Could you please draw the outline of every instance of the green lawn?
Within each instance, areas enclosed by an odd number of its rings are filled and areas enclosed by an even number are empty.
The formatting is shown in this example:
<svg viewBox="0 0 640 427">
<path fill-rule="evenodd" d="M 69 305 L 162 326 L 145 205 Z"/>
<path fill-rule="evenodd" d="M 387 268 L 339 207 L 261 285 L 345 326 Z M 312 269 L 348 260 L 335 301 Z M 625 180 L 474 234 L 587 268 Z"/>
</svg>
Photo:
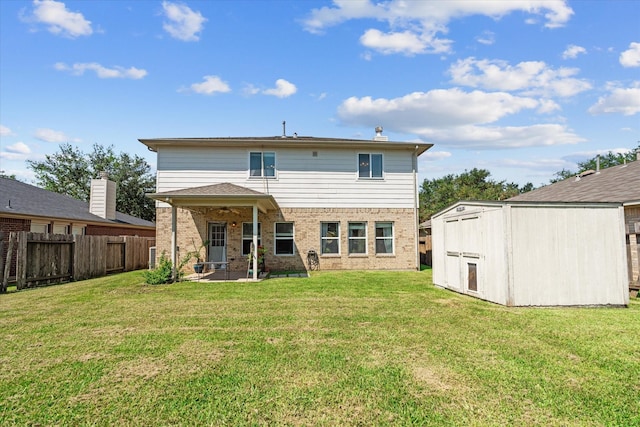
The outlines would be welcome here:
<svg viewBox="0 0 640 427">
<path fill-rule="evenodd" d="M 429 270 L 418 272 L 313 272 L 312 277 L 272 279 L 257 283 L 182 283 L 158 286 L 144 285 L 141 273 L 137 272 L 0 296 L 0 425 L 363 425 L 498 425 L 625 426 L 640 425 L 640 300 L 634 299 L 627 309 L 584 308 L 552 309 L 507 308 L 435 288 Z"/>
</svg>

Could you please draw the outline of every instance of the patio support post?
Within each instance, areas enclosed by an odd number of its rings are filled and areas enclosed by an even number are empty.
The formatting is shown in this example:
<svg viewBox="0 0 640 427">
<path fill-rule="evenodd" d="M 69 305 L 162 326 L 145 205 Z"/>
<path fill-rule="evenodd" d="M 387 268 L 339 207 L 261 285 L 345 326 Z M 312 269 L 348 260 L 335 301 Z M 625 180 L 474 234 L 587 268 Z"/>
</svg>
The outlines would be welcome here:
<svg viewBox="0 0 640 427">
<path fill-rule="evenodd" d="M 171 250 L 172 272 L 172 282 L 175 282 L 177 279 L 177 266 L 176 268 L 177 260 L 177 209 L 175 205 L 171 205 Z"/>
<path fill-rule="evenodd" d="M 254 250 L 252 256 L 253 257 L 252 262 L 253 276 L 253 280 L 258 280 L 258 270 L 257 272 L 258 266 L 258 211 L 257 204 L 253 204 L 253 237 L 252 235 L 253 242 L 253 246 Z"/>
</svg>

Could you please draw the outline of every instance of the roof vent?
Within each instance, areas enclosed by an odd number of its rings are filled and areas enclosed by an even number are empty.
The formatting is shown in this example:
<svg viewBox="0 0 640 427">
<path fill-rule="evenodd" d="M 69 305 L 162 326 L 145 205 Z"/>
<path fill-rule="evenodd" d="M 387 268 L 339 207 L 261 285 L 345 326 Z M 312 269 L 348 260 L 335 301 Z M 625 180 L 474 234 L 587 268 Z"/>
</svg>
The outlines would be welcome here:
<svg viewBox="0 0 640 427">
<path fill-rule="evenodd" d="M 581 178 L 590 175 L 594 174 L 597 172 L 591 169 L 590 170 L 586 170 L 582 172 L 578 175 Z"/>
<path fill-rule="evenodd" d="M 382 135 L 383 127 L 381 126 L 377 126 L 375 129 L 376 134 L 374 138 L 374 141 L 388 141 L 388 137 Z"/>
</svg>

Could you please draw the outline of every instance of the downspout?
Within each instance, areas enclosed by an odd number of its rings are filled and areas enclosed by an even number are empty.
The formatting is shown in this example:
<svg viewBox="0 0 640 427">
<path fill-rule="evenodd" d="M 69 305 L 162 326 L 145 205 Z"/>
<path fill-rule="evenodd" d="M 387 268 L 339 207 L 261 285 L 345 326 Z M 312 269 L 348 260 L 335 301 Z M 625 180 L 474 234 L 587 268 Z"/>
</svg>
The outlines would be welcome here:
<svg viewBox="0 0 640 427">
<path fill-rule="evenodd" d="M 417 152 L 420 147 L 416 146 L 412 155 L 412 168 L 414 203 L 414 246 L 415 260 L 416 270 L 420 272 L 420 264 L 419 241 L 419 201 L 417 183 Z"/>
</svg>

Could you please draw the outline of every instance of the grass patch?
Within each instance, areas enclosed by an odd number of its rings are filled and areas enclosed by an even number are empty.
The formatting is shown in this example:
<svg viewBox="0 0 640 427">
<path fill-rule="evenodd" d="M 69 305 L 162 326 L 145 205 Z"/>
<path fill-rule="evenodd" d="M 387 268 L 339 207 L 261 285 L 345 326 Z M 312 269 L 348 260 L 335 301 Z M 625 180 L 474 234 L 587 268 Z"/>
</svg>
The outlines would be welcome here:
<svg viewBox="0 0 640 427">
<path fill-rule="evenodd" d="M 283 278 L 254 283 L 181 283 L 155 286 L 145 285 L 140 271 L 0 296 L 0 425 L 126 424 L 131 425 L 554 425 L 563 426 L 640 425 L 640 301 L 633 299 L 628 309 L 535 309 L 503 307 L 433 287 L 430 270 L 419 272 L 313 272 L 309 279 Z"/>
</svg>

